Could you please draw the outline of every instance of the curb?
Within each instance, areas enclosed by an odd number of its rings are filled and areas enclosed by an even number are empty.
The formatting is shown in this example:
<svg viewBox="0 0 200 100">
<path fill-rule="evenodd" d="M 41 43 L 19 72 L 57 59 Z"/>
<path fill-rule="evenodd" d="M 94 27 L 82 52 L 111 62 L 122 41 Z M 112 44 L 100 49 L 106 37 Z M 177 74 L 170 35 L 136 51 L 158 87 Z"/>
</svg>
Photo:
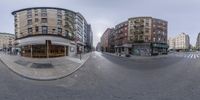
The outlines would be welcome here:
<svg viewBox="0 0 200 100">
<path fill-rule="evenodd" d="M 91 52 L 84 62 L 80 65 L 73 71 L 69 73 L 69 74 L 54 78 L 44 79 L 35 78 L 29 77 L 25 75 L 19 73 L 13 70 L 12 68 L 8 67 L 8 65 L 3 62 L 1 58 L 0 57 L 0 62 L 1 62 L 10 70 L 16 74 L 24 78 L 37 81 L 51 81 L 61 79 L 66 77 L 74 73 L 75 72 L 84 65 L 91 56 L 92 53 Z"/>
</svg>

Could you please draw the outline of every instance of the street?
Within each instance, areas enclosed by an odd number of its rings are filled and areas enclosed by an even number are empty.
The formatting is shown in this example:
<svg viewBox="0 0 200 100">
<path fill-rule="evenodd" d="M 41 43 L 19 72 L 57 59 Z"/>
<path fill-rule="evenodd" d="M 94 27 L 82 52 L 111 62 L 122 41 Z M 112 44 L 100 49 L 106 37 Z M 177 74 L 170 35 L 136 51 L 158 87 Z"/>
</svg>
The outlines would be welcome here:
<svg viewBox="0 0 200 100">
<path fill-rule="evenodd" d="M 0 61 L 0 98 L 3 100 L 198 100 L 200 91 L 200 64 L 199 59 L 189 59 L 183 56 L 181 57 L 176 56 L 176 54 L 170 54 L 165 57 L 146 59 L 137 60 L 114 56 L 97 52 L 93 52 L 91 56 L 88 60 L 79 70 L 67 77 L 62 79 L 51 81 L 36 81 L 23 78 L 17 75 L 11 71 Z"/>
</svg>

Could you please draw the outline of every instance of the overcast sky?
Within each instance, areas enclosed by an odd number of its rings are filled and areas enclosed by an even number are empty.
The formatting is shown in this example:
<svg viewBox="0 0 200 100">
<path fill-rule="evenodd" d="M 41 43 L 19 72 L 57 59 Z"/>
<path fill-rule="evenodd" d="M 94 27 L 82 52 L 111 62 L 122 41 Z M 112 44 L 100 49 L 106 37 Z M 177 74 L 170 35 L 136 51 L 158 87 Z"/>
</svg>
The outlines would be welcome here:
<svg viewBox="0 0 200 100">
<path fill-rule="evenodd" d="M 200 31 L 200 0 L 1 0 L 0 5 L 0 32 L 6 32 L 14 34 L 14 18 L 11 14 L 12 11 L 17 10 L 22 8 L 33 7 L 59 7 L 69 9 L 74 11 L 79 12 L 86 18 L 87 22 L 91 24 L 93 29 L 94 35 L 94 47 L 100 40 L 100 38 L 104 31 L 109 27 L 113 27 L 117 24 L 128 19 L 129 17 L 146 16 L 150 16 L 168 21 L 168 36 L 173 37 L 182 32 L 189 34 L 192 46 L 195 44 L 197 35 Z"/>
</svg>

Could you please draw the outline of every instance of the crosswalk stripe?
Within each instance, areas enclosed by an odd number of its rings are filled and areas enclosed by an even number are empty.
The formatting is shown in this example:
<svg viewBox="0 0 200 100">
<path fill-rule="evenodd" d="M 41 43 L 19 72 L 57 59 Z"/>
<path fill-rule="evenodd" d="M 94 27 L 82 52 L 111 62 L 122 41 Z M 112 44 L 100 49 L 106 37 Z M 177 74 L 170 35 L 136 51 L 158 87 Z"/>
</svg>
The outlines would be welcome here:
<svg viewBox="0 0 200 100">
<path fill-rule="evenodd" d="M 194 59 L 196 59 L 196 55 L 194 55 Z"/>
<path fill-rule="evenodd" d="M 190 58 L 192 59 L 194 55 L 192 55 L 192 53 Z"/>
<path fill-rule="evenodd" d="M 178 53 L 176 54 L 170 54 L 170 56 L 181 57 L 188 59 L 200 59 L 200 53 Z"/>
<path fill-rule="evenodd" d="M 188 55 L 189 60 L 192 56 L 191 53 L 190 55 Z"/>
</svg>

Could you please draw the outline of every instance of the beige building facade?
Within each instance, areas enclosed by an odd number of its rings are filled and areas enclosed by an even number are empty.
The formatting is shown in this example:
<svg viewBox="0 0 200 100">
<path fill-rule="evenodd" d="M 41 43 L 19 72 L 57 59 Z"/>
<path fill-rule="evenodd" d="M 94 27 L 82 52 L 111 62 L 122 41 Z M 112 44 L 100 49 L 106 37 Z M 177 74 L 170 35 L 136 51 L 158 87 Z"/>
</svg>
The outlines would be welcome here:
<svg viewBox="0 0 200 100">
<path fill-rule="evenodd" d="M 178 50 L 189 50 L 190 46 L 190 40 L 189 35 L 188 35 L 185 33 L 181 33 L 176 37 L 175 38 L 175 49 Z"/>
<path fill-rule="evenodd" d="M 15 36 L 14 34 L 6 33 L 0 33 L 0 47 L 1 51 L 3 49 L 8 49 L 14 46 Z"/>
<path fill-rule="evenodd" d="M 21 48 L 21 54 L 22 56 L 38 58 L 58 57 L 63 56 L 72 56 L 76 54 L 79 50 L 78 42 L 79 43 L 84 45 L 84 41 L 80 40 L 77 36 L 82 35 L 84 34 L 82 32 L 78 35 L 77 35 L 77 31 L 82 29 L 76 29 L 77 23 L 77 16 L 80 16 L 80 13 L 79 13 L 69 10 L 61 8 L 47 7 L 34 7 L 32 8 L 21 9 L 13 12 L 11 13 L 14 15 L 15 23 L 15 32 L 16 38 L 15 36 L 17 46 Z"/>
<path fill-rule="evenodd" d="M 174 50 L 175 48 L 175 39 L 170 37 L 168 40 L 169 50 Z"/>
</svg>

